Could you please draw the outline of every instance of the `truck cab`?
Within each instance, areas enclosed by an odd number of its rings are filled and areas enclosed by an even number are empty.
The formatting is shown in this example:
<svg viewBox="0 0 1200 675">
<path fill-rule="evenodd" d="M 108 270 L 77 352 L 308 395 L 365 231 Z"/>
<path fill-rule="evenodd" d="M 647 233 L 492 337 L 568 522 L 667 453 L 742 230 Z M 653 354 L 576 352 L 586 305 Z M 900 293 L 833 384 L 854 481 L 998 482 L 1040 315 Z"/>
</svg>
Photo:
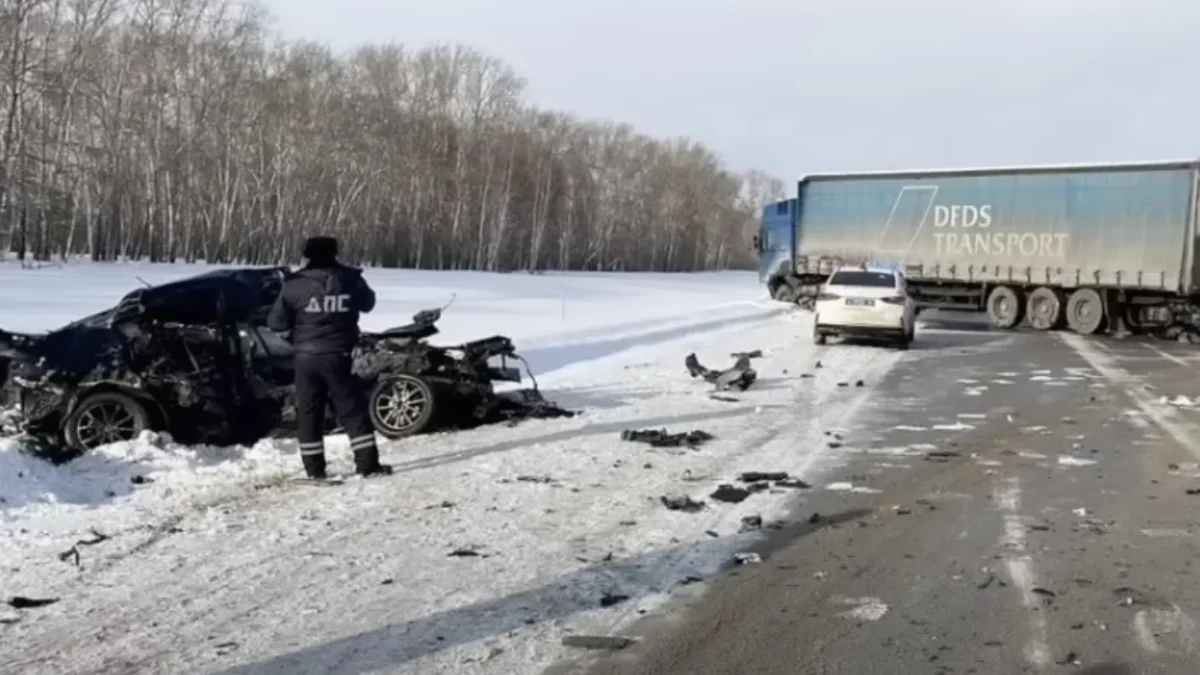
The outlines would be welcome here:
<svg viewBox="0 0 1200 675">
<path fill-rule="evenodd" d="M 759 234 L 755 239 L 758 261 L 759 281 L 767 285 L 774 295 L 775 286 L 790 272 L 793 242 L 794 225 L 797 214 L 797 200 L 793 198 L 768 204 L 763 208 Z"/>
</svg>

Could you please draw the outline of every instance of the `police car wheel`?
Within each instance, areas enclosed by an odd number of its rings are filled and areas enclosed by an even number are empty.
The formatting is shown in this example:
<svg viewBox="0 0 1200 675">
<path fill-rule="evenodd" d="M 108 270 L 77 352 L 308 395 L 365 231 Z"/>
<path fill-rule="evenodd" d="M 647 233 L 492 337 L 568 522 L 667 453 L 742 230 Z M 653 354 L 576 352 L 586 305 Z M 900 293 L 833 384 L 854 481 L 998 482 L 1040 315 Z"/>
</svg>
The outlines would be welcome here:
<svg viewBox="0 0 1200 675">
<path fill-rule="evenodd" d="M 136 399 L 124 393 L 110 391 L 92 394 L 81 400 L 64 422 L 63 433 L 67 445 L 74 451 L 87 451 L 103 445 L 133 440 L 150 427 L 150 417 L 146 408 Z"/>
<path fill-rule="evenodd" d="M 436 408 L 436 403 L 432 389 L 426 381 L 419 377 L 404 374 L 382 376 L 372 390 L 369 399 L 369 410 L 372 423 L 377 431 L 386 438 L 398 438 L 420 433 L 428 427 L 433 419 Z"/>
</svg>

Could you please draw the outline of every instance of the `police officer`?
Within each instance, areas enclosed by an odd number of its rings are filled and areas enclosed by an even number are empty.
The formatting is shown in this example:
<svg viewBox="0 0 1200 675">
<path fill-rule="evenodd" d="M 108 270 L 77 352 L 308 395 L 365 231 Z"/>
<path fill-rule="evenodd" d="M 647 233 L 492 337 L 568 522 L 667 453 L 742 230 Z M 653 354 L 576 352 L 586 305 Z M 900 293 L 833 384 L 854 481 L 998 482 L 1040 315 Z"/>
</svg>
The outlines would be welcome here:
<svg viewBox="0 0 1200 675">
<path fill-rule="evenodd" d="M 275 332 L 291 332 L 291 341 L 295 351 L 294 365 L 297 408 L 298 438 L 303 465 L 308 476 L 317 479 L 326 478 L 326 460 L 323 441 L 326 400 L 331 399 L 339 421 L 348 433 L 357 473 L 364 476 L 392 474 L 392 467 L 380 463 L 373 425 L 368 416 L 364 393 L 352 373 L 352 351 L 359 337 L 358 319 L 361 313 L 370 312 L 376 304 L 375 294 L 363 277 L 361 270 L 342 265 L 337 259 L 338 243 L 333 237 L 319 236 L 307 239 L 302 252 L 308 263 L 285 283 L 268 316 L 268 327 Z"/>
</svg>

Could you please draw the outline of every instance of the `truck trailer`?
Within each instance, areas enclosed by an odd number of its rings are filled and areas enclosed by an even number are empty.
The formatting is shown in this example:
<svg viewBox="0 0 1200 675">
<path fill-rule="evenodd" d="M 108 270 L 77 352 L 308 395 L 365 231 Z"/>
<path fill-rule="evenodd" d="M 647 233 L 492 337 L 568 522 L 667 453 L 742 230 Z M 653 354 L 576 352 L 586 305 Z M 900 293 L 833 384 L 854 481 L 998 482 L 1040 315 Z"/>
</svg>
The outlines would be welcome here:
<svg viewBox="0 0 1200 675">
<path fill-rule="evenodd" d="M 1173 337 L 1200 335 L 1200 268 L 1196 256 L 1199 229 L 1197 193 L 1200 183 L 1199 159 L 1140 163 L 852 173 L 807 176 L 798 181 L 796 196 L 764 207 L 757 243 L 760 279 L 777 300 L 809 306 L 832 270 L 849 263 L 899 267 L 919 308 L 986 312 L 992 325 L 1006 330 L 1024 323 L 1038 330 L 1069 329 L 1087 335 L 1116 330 Z"/>
</svg>

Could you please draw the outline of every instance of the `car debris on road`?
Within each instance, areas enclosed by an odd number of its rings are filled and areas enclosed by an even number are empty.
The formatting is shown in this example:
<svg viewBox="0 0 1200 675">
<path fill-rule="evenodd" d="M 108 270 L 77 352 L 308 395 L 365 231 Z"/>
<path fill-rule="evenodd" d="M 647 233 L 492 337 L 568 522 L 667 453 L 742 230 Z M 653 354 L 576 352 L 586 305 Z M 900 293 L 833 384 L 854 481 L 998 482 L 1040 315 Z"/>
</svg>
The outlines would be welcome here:
<svg viewBox="0 0 1200 675">
<path fill-rule="evenodd" d="M 684 495 L 669 495 L 660 497 L 660 502 L 669 510 L 693 513 L 703 510 L 708 506 L 703 502 L 694 500 L 688 496 Z"/>
<path fill-rule="evenodd" d="M 730 354 L 736 360 L 733 366 L 727 369 L 719 371 L 709 369 L 700 364 L 695 353 L 689 353 L 685 359 L 685 366 L 692 378 L 699 377 L 714 385 L 716 391 L 725 391 L 735 389 L 743 392 L 757 380 L 757 373 L 751 365 L 751 359 L 763 357 L 762 350 L 754 350 L 749 352 L 742 352 Z"/>
<path fill-rule="evenodd" d="M 715 436 L 702 430 L 694 430 L 687 432 L 672 433 L 664 429 L 643 429 L 641 430 L 625 430 L 621 432 L 621 437 L 624 441 L 645 443 L 653 447 L 680 447 L 685 446 L 694 448 L 715 438 Z"/>
</svg>

